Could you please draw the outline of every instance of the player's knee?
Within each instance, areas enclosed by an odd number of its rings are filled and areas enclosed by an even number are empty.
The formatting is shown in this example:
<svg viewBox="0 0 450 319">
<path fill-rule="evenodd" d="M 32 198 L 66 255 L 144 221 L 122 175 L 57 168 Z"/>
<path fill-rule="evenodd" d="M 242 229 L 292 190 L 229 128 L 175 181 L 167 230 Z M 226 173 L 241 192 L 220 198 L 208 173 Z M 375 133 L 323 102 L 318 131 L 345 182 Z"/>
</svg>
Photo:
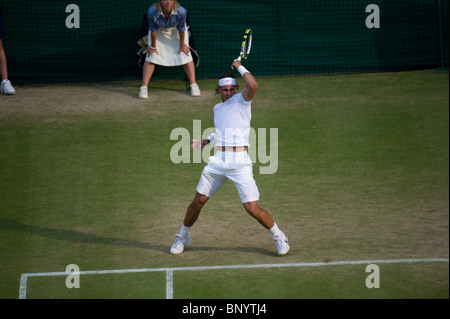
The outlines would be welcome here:
<svg viewBox="0 0 450 319">
<path fill-rule="evenodd" d="M 244 206 L 248 214 L 249 214 L 255 218 L 259 220 L 261 217 L 261 210 L 257 204 L 258 203 L 254 202 L 252 203 L 248 203 L 244 204 Z"/>
<path fill-rule="evenodd" d="M 208 197 L 204 195 L 198 194 L 197 194 L 194 199 L 192 203 L 191 202 L 191 207 L 195 209 L 200 209 L 205 205 L 208 200 Z"/>
</svg>

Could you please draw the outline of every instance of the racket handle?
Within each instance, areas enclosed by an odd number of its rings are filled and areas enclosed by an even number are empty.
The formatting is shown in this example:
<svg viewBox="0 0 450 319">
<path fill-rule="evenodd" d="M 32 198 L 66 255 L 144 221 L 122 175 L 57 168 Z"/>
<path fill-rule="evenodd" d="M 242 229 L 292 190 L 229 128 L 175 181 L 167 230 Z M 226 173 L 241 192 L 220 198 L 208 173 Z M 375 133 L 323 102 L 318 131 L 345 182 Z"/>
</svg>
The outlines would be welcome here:
<svg viewBox="0 0 450 319">
<path fill-rule="evenodd" d="M 241 56 L 240 56 L 236 59 L 234 60 L 237 60 L 241 61 Z M 231 69 L 234 70 L 234 67 L 232 66 L 231 65 Z"/>
</svg>

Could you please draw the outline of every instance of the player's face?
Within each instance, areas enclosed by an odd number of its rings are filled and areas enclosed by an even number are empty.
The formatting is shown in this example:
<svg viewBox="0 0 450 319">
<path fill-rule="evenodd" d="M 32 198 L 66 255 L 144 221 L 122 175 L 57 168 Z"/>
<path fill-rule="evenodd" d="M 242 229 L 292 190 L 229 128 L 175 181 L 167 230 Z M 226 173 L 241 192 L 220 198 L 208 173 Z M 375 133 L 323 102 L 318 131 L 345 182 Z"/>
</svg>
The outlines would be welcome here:
<svg viewBox="0 0 450 319">
<path fill-rule="evenodd" d="M 236 94 L 237 90 L 237 86 L 231 85 L 227 85 L 225 86 L 219 87 L 219 90 L 221 94 L 222 100 L 224 102 L 226 101 Z"/>
<path fill-rule="evenodd" d="M 175 0 L 160 0 L 160 4 L 165 14 L 166 13 L 170 13 L 173 9 L 175 4 Z"/>
</svg>

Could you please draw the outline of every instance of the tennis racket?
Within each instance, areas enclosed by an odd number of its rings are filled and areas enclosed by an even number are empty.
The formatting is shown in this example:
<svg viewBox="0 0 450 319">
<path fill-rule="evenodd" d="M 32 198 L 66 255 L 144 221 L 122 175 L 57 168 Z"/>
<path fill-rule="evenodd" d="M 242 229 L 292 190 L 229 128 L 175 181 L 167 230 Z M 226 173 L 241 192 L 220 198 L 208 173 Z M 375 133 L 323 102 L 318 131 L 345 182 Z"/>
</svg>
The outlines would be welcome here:
<svg viewBox="0 0 450 319">
<path fill-rule="evenodd" d="M 251 29 L 247 29 L 245 32 L 241 46 L 241 49 L 239 57 L 236 59 L 240 61 L 243 59 L 246 60 L 249 55 L 251 50 L 252 44 L 252 31 Z"/>
</svg>

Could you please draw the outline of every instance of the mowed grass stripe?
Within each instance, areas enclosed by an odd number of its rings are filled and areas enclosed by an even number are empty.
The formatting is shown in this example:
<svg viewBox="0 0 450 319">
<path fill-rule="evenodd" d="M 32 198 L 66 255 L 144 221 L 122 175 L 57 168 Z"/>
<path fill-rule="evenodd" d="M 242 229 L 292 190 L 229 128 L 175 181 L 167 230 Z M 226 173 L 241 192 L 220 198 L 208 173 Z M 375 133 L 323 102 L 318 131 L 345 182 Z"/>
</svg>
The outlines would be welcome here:
<svg viewBox="0 0 450 319">
<path fill-rule="evenodd" d="M 114 269 L 182 267 L 221 264 L 271 264 L 279 262 L 271 236 L 243 210 L 233 185 L 229 183 L 208 203 L 192 231 L 193 243 L 184 254 L 175 258 L 168 253 L 174 234 L 178 232 L 187 206 L 192 199 L 204 164 L 172 164 L 169 154 L 176 141 L 170 141 L 171 130 L 181 127 L 192 131 L 193 120 L 202 120 L 202 129 L 212 126 L 212 108 L 219 99 L 214 93 L 216 80 L 202 80 L 200 85 L 204 94 L 200 99 L 189 98 L 180 81 L 155 81 L 150 89 L 151 99 L 143 101 L 136 99 L 139 83 L 126 83 L 33 87 L 24 87 L 11 99 L 0 95 L 0 227 L 2 298 L 17 298 L 17 283 L 22 273 L 58 271 L 75 262 L 82 269 Z M 282 262 L 386 259 L 435 257 L 448 258 L 448 110 L 448 72 L 423 71 L 388 74 L 372 74 L 310 77 L 260 78 L 258 96 L 253 103 L 253 128 L 279 128 L 278 171 L 272 175 L 259 175 L 260 162 L 254 165 L 255 178 L 261 193 L 260 205 L 269 211 L 289 237 L 292 249 Z"/>
</svg>

